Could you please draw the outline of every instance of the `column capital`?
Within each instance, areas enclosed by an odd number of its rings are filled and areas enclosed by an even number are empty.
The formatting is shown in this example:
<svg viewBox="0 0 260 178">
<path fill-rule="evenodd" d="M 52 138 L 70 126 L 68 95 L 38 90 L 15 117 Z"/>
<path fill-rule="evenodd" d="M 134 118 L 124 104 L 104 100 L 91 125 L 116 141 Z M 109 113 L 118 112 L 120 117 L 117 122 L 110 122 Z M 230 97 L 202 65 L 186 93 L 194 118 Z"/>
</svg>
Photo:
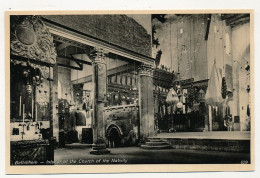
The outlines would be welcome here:
<svg viewBox="0 0 260 178">
<path fill-rule="evenodd" d="M 138 69 L 139 75 L 144 75 L 148 76 L 153 77 L 153 73 L 154 69 L 153 66 L 145 64 L 140 64 L 142 65 L 138 66 Z"/>
<path fill-rule="evenodd" d="M 106 50 L 102 48 L 96 47 L 94 47 L 90 52 L 88 55 L 92 62 L 95 63 L 105 63 L 105 58 L 106 60 L 107 54 L 110 53 Z"/>
</svg>

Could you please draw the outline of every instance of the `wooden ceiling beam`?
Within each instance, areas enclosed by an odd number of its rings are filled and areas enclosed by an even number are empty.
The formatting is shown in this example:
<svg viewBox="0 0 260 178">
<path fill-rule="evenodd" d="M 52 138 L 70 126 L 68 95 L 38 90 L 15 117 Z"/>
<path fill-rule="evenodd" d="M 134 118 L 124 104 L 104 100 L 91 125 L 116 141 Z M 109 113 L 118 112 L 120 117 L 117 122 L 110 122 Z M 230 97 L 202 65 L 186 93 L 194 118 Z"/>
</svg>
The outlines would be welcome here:
<svg viewBox="0 0 260 178">
<path fill-rule="evenodd" d="M 80 59 L 78 59 L 74 57 L 71 55 L 67 56 L 57 56 L 57 59 L 61 59 L 73 61 L 77 63 L 80 63 L 88 65 L 92 65 L 92 62 L 87 61 Z"/>
<path fill-rule="evenodd" d="M 60 51 L 65 48 L 71 45 L 67 43 L 63 43 L 58 46 L 56 48 L 57 51 Z"/>
<path fill-rule="evenodd" d="M 226 24 L 232 27 L 232 28 L 236 26 L 250 21 L 250 14 L 222 14 L 221 19 L 226 21 Z"/>
</svg>

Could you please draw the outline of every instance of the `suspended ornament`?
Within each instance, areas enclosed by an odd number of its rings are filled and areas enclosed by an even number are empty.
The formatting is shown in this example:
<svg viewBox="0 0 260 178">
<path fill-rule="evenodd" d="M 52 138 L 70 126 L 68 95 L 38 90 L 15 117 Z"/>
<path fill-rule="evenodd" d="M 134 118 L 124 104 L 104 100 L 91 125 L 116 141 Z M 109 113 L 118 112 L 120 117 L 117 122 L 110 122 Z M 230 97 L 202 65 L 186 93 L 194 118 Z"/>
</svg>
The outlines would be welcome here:
<svg viewBox="0 0 260 178">
<path fill-rule="evenodd" d="M 223 77 L 222 80 L 222 91 L 221 89 L 222 98 L 225 99 L 227 94 L 227 87 L 225 77 Z"/>
<path fill-rule="evenodd" d="M 49 103 L 45 102 L 43 104 L 44 108 L 47 108 L 48 104 Z"/>
<path fill-rule="evenodd" d="M 205 93 L 203 89 L 200 89 L 199 92 L 199 99 L 200 101 L 204 101 L 205 99 Z"/>
<path fill-rule="evenodd" d="M 194 96 L 194 87 L 192 83 L 191 85 L 189 97 L 190 104 L 191 103 L 193 102 L 195 97 Z"/>
<path fill-rule="evenodd" d="M 176 92 L 179 99 L 180 99 L 180 98 L 182 95 L 181 87 L 178 83 L 178 85 L 176 85 Z"/>
<path fill-rule="evenodd" d="M 247 64 L 245 66 L 245 70 L 248 71 L 250 70 L 250 66 L 247 61 Z"/>
<path fill-rule="evenodd" d="M 171 88 L 167 95 L 166 100 L 167 104 L 174 104 L 180 101 L 179 100 L 179 99 L 177 94 L 173 88 Z"/>
<path fill-rule="evenodd" d="M 182 109 L 183 107 L 183 106 L 182 102 L 178 102 L 176 106 L 177 106 L 178 109 Z"/>
<path fill-rule="evenodd" d="M 246 89 L 249 94 L 250 91 L 250 85 L 247 85 L 247 89 Z"/>
<path fill-rule="evenodd" d="M 65 109 L 68 109 L 69 107 L 69 103 L 66 102 L 65 105 Z"/>
<path fill-rule="evenodd" d="M 29 75 L 29 69 L 28 71 L 27 69 L 23 71 L 24 78 L 25 76 L 27 78 Z"/>
<path fill-rule="evenodd" d="M 158 51 L 157 52 L 155 60 L 155 64 L 157 68 L 159 66 L 162 53 L 162 50 L 161 49 Z"/>
<path fill-rule="evenodd" d="M 26 89 L 27 93 L 30 95 L 32 92 L 32 86 L 28 83 L 27 82 Z"/>
<path fill-rule="evenodd" d="M 208 84 L 207 90 L 205 96 L 205 100 L 206 104 L 213 106 L 217 106 L 222 104 L 224 100 L 223 99 L 221 95 L 221 78 L 219 73 L 216 67 L 216 66 L 215 62 L 212 67 L 212 69 L 211 74 L 209 79 Z"/>
<path fill-rule="evenodd" d="M 115 100 L 119 100 L 119 96 L 117 95 L 115 95 Z"/>
<path fill-rule="evenodd" d="M 37 75 L 35 76 L 36 80 L 40 80 L 40 76 Z"/>
<path fill-rule="evenodd" d="M 247 106 L 247 115 L 249 118 L 250 114 L 250 108 L 248 104 Z"/>
<path fill-rule="evenodd" d="M 37 67 L 34 71 L 33 81 L 33 85 L 37 85 L 37 86 L 41 84 L 43 79 L 41 76 L 41 73 L 39 69 Z"/>
<path fill-rule="evenodd" d="M 230 106 L 227 106 L 225 110 L 225 116 L 226 118 L 229 114 L 229 110 L 228 107 Z"/>
</svg>

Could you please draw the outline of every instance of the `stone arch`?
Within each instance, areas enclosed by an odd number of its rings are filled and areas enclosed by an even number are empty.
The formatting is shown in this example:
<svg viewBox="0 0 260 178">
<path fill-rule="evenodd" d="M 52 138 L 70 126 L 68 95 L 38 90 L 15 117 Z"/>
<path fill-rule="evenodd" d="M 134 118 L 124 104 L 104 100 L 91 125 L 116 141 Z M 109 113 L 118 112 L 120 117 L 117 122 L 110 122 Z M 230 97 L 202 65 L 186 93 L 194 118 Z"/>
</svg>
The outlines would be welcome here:
<svg viewBox="0 0 260 178">
<path fill-rule="evenodd" d="M 123 133 L 121 129 L 118 125 L 114 124 L 111 124 L 107 127 L 106 132 L 106 136 L 108 137 L 111 130 L 113 129 L 117 130 L 120 136 L 123 136 Z"/>
<path fill-rule="evenodd" d="M 112 124 L 107 128 L 106 132 L 106 136 L 108 141 L 108 147 L 119 147 L 121 146 L 122 138 L 123 134 L 119 126 L 115 125 L 116 124 Z"/>
</svg>

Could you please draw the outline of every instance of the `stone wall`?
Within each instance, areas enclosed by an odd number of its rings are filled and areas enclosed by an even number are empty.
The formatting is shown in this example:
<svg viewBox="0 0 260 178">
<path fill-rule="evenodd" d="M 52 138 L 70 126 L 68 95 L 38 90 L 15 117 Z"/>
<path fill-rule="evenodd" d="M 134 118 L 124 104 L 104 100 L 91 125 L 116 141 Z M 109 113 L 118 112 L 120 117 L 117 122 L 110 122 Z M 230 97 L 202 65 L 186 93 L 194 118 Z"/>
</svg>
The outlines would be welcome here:
<svg viewBox="0 0 260 178">
<path fill-rule="evenodd" d="M 156 32 L 154 37 L 159 39 L 160 45 L 157 49 L 153 48 L 153 53 L 154 57 L 159 48 L 162 50 L 161 62 L 160 64 L 164 65 L 177 73 L 179 67 L 181 79 L 187 79 L 192 78 L 196 81 L 207 79 L 207 49 L 206 44 L 207 42 L 204 37 L 206 30 L 206 15 L 201 15 L 199 14 L 190 16 L 189 15 L 183 16 L 175 17 L 175 15 L 169 15 L 169 16 L 165 23 L 156 22 L 154 23 Z"/>
<path fill-rule="evenodd" d="M 250 117 L 248 117 L 247 112 L 247 106 L 250 102 L 250 97 L 248 92 L 247 94 L 247 86 L 250 85 L 250 72 L 245 70 L 245 66 L 250 63 L 250 25 L 251 24 L 248 23 L 232 28 L 232 56 L 234 61 L 233 65 L 237 68 L 236 69 L 233 74 L 234 74 L 234 93 L 237 93 L 236 98 L 236 102 L 240 104 L 237 105 L 237 115 L 241 117 L 239 118 L 240 124 L 240 128 L 237 128 L 241 130 L 241 131 L 250 130 Z"/>
</svg>

